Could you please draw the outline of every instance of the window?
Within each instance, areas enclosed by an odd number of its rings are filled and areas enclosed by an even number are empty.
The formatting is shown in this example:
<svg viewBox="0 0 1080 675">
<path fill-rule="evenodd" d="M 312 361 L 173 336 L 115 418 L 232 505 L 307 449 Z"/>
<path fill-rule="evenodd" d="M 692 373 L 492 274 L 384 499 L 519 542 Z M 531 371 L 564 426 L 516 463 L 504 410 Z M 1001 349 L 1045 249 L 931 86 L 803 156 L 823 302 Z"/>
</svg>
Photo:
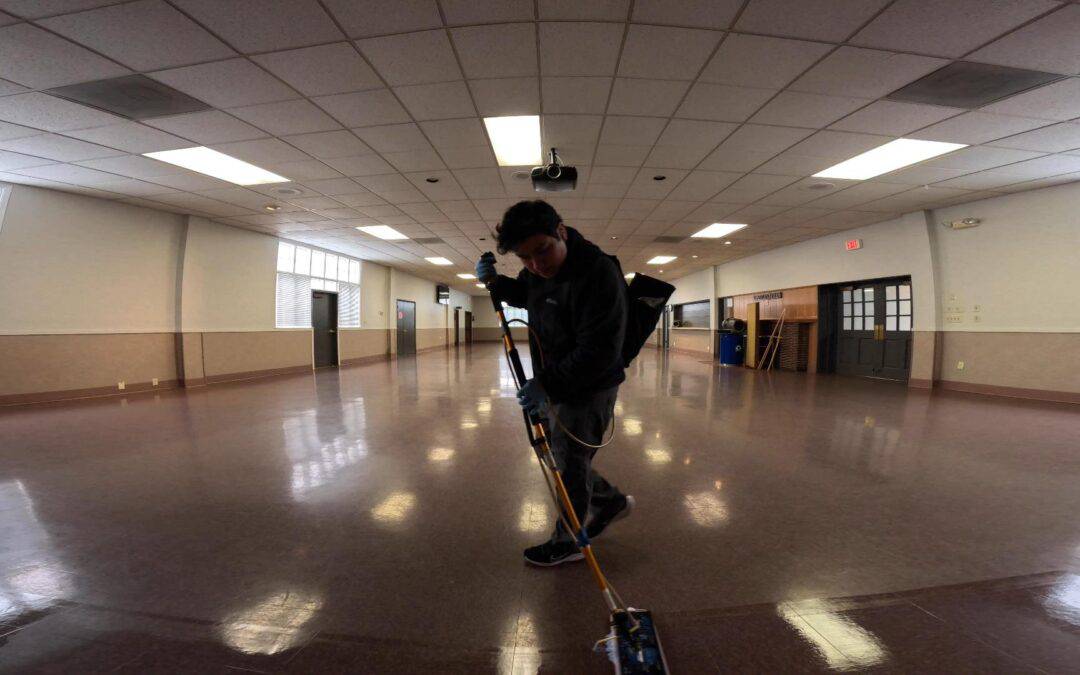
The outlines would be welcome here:
<svg viewBox="0 0 1080 675">
<path fill-rule="evenodd" d="M 721 320 L 734 317 L 734 297 L 726 297 L 721 299 Z"/>
<path fill-rule="evenodd" d="M 503 313 L 508 323 L 509 322 L 515 319 L 527 322 L 528 320 L 528 313 L 526 309 L 513 307 L 509 306 L 506 302 L 502 302 Z"/>
<path fill-rule="evenodd" d="M 886 300 L 885 304 L 886 310 L 885 331 L 893 331 L 906 332 L 912 330 L 912 313 L 911 290 L 910 284 L 904 282 L 903 284 L 886 286 L 885 291 Z"/>
<path fill-rule="evenodd" d="M 277 264 L 276 323 L 277 328 L 311 328 L 311 290 L 317 290 L 338 293 L 338 326 L 344 328 L 360 326 L 360 262 L 349 258 L 279 241 Z"/>
</svg>

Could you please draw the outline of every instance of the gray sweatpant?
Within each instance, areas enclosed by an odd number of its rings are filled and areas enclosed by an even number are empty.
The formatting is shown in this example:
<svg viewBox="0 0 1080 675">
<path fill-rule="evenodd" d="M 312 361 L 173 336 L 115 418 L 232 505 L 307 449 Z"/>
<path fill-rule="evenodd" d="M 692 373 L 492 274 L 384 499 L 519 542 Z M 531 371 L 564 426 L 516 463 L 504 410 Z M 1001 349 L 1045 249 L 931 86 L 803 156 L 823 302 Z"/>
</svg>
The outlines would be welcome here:
<svg viewBox="0 0 1080 675">
<path fill-rule="evenodd" d="M 582 402 L 552 404 L 552 409 L 561 424 L 556 424 L 549 414 L 545 427 L 548 431 L 554 457 L 579 520 L 584 525 L 588 512 L 597 511 L 622 496 L 618 489 L 591 468 L 591 462 L 597 450 L 578 443 L 568 436 L 562 427 L 567 429 L 581 440 L 597 446 L 607 439 L 618 391 L 617 386 L 594 394 Z M 558 519 L 550 541 L 557 542 L 568 542 L 574 539 L 564 529 Z"/>
</svg>

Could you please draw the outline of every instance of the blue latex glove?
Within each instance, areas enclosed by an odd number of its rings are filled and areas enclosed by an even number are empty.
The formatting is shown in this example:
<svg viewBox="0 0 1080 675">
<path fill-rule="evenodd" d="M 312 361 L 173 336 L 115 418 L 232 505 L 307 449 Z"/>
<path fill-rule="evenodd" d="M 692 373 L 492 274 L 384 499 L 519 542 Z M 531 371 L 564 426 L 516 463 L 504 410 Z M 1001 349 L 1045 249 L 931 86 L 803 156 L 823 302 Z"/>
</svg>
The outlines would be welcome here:
<svg viewBox="0 0 1080 675">
<path fill-rule="evenodd" d="M 476 274 L 480 282 L 486 284 L 495 280 L 498 275 L 495 266 L 495 262 L 492 258 L 482 257 L 477 263 L 475 268 Z"/>
<path fill-rule="evenodd" d="M 518 402 L 527 412 L 541 416 L 546 416 L 549 403 L 547 395 L 542 385 L 536 378 L 527 380 L 525 384 L 518 392 Z"/>
</svg>

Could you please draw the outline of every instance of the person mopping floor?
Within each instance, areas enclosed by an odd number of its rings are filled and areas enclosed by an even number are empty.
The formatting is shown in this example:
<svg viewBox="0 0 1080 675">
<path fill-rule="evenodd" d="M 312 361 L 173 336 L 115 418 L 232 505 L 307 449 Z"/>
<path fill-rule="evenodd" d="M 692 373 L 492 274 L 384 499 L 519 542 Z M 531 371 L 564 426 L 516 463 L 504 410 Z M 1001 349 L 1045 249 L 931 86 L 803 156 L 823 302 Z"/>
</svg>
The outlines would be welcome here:
<svg viewBox="0 0 1080 675">
<path fill-rule="evenodd" d="M 612 422 L 619 385 L 625 380 L 623 350 L 628 311 L 626 285 L 617 261 L 564 223 L 554 208 L 542 200 L 519 202 L 506 211 L 497 230 L 497 246 L 500 253 L 514 252 L 525 266 L 516 279 L 497 274 L 493 258 L 482 258 L 476 265 L 477 277 L 509 305 L 528 309 L 529 341 L 534 374 L 517 393 L 521 406 L 545 419 L 552 450 L 578 518 L 585 522 L 587 537 L 596 538 L 613 522 L 628 515 L 634 506 L 634 498 L 621 492 L 592 468 L 592 460 Z M 550 566 L 584 559 L 570 534 L 558 519 L 550 540 L 524 550 L 525 561 L 535 565 Z"/>
</svg>

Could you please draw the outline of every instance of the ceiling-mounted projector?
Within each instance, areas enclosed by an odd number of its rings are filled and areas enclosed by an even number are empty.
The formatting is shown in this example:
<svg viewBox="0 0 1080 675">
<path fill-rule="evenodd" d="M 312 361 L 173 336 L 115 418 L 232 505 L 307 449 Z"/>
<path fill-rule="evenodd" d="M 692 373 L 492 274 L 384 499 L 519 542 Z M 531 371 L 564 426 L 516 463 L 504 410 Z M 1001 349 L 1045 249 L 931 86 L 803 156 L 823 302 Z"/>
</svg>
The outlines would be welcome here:
<svg viewBox="0 0 1080 675">
<path fill-rule="evenodd" d="M 534 191 L 541 192 L 553 192 L 570 191 L 576 189 L 577 175 L 577 168 L 570 166 L 564 166 L 554 147 L 550 152 L 550 162 L 545 166 L 538 166 L 533 168 L 530 175 Z"/>
</svg>

